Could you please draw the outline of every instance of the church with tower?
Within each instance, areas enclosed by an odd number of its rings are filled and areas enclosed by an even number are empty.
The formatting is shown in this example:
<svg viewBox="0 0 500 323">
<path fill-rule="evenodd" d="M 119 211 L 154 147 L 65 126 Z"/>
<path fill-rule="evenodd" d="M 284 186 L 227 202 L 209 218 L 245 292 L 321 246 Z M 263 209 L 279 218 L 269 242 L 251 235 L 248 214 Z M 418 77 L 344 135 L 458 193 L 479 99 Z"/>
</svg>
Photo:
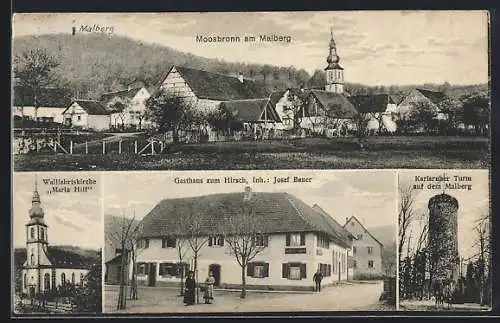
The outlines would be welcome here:
<svg viewBox="0 0 500 323">
<path fill-rule="evenodd" d="M 26 242 L 26 259 L 22 265 L 21 269 L 22 285 L 21 292 L 31 297 L 58 288 L 67 284 L 79 285 L 84 283 L 85 278 L 91 266 L 83 257 L 75 257 L 75 255 L 55 247 L 49 247 L 49 241 L 48 226 L 45 221 L 45 214 L 41 204 L 41 200 L 36 181 L 31 201 L 31 207 L 29 211 L 29 219 L 25 226 Z"/>
</svg>

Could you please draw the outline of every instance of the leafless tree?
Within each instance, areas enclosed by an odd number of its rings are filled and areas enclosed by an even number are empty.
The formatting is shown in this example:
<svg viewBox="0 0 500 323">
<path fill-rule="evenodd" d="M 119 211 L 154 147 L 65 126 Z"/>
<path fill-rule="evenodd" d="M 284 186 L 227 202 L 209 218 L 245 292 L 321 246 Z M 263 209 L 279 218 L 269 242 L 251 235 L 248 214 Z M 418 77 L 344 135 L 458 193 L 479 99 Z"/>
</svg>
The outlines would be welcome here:
<svg viewBox="0 0 500 323">
<path fill-rule="evenodd" d="M 247 265 L 259 254 L 264 250 L 267 245 L 267 237 L 265 234 L 265 228 L 261 220 L 256 217 L 253 207 L 245 201 L 239 214 L 229 216 L 222 225 L 222 231 L 229 248 L 229 254 L 235 258 L 241 269 L 242 288 L 240 298 L 246 298 L 246 275 Z"/>
<path fill-rule="evenodd" d="M 188 249 L 191 247 L 188 243 L 188 240 L 183 238 L 183 237 L 189 228 L 187 220 L 189 220 L 184 217 L 180 217 L 177 221 L 177 225 L 173 233 L 177 237 L 176 244 L 176 250 L 179 263 L 178 262 L 180 273 L 180 295 L 183 296 L 184 294 L 184 280 L 185 270 L 184 261 L 186 257 Z"/>
<path fill-rule="evenodd" d="M 119 288 L 119 293 L 117 306 L 117 310 L 126 309 L 126 301 L 128 278 L 129 272 L 128 272 L 130 263 L 132 262 L 132 268 L 133 268 L 131 293 L 132 299 L 137 299 L 137 289 L 135 265 L 135 261 L 137 254 L 136 245 L 136 241 L 140 226 L 135 220 L 135 217 L 129 218 L 124 216 L 120 217 L 113 217 L 110 224 L 106 226 L 105 233 L 106 239 L 112 244 L 118 244 L 120 247 L 120 259 Z"/>
<path fill-rule="evenodd" d="M 405 244 L 409 244 L 408 238 L 410 226 L 414 218 L 413 203 L 414 205 L 414 196 L 413 185 L 408 185 L 410 186 L 400 188 L 399 215 L 398 213 L 399 234 L 398 255 L 398 259 L 402 260 L 402 255 L 404 248 Z"/>
<path fill-rule="evenodd" d="M 490 268 L 491 260 L 490 235 L 491 231 L 490 224 L 489 215 L 485 215 L 480 217 L 474 229 L 476 233 L 476 239 L 473 245 L 473 248 L 476 248 L 477 252 L 472 256 L 478 259 L 479 274 L 479 282 L 478 280 L 479 288 L 480 304 L 483 305 L 485 304 L 485 292 L 488 287 L 486 283 L 486 278 L 491 275 Z"/>
</svg>

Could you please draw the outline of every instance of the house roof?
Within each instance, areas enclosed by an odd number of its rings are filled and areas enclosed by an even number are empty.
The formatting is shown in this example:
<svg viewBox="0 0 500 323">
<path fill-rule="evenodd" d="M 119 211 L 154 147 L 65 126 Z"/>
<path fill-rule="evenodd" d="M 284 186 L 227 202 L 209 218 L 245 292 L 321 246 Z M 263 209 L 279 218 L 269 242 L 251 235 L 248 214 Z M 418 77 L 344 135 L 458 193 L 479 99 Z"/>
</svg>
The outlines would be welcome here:
<svg viewBox="0 0 500 323">
<path fill-rule="evenodd" d="M 288 90 L 283 90 L 285 91 L 273 91 L 270 96 L 269 99 L 272 105 L 275 106 L 278 101 L 284 96 L 287 91 Z"/>
<path fill-rule="evenodd" d="M 105 243 L 104 261 L 107 262 L 117 255 L 116 254 L 115 250 L 121 248 L 121 241 L 120 237 L 123 230 L 127 228 L 130 223 L 130 230 L 133 231 L 137 229 L 140 222 L 139 220 L 116 216 L 106 214 L 104 218 L 105 238 Z M 127 239 L 125 248 L 130 250 L 133 239 Z M 130 221 L 134 221 L 131 224 Z"/>
<path fill-rule="evenodd" d="M 98 101 L 92 100 L 76 100 L 72 102 L 70 106 L 76 103 L 90 115 L 108 115 L 110 112 L 106 109 L 107 108 Z M 67 109 L 69 109 L 69 107 L 62 113 L 66 113 Z"/>
<path fill-rule="evenodd" d="M 37 95 L 38 104 L 42 107 L 55 107 L 66 108 L 71 102 L 71 93 L 68 89 L 56 88 L 45 88 L 41 89 Z M 15 86 L 13 89 L 13 106 L 24 107 L 30 106 L 34 106 L 34 98 L 33 91 L 25 87 L 19 86 Z"/>
<path fill-rule="evenodd" d="M 160 237 L 182 231 L 178 220 L 189 214 L 195 215 L 200 225 L 200 234 L 207 235 L 231 231 L 228 227 L 228 219 L 242 215 L 245 205 L 253 210 L 253 215 L 263 227 L 263 231 L 270 233 L 309 232 L 322 232 L 337 240 L 339 235 L 326 221 L 322 214 L 291 194 L 283 193 L 253 192 L 250 201 L 243 202 L 244 193 L 236 193 L 216 194 L 194 197 L 161 200 L 144 218 L 142 237 Z M 348 245 L 350 241 L 338 241 L 344 245 Z"/>
<path fill-rule="evenodd" d="M 99 101 L 105 104 L 109 103 L 112 99 L 117 98 L 115 97 L 120 98 L 133 99 L 137 94 L 143 87 L 135 87 L 137 88 L 133 88 L 119 91 L 104 93 L 101 96 Z"/>
<path fill-rule="evenodd" d="M 183 77 L 191 89 L 196 94 L 197 98 L 223 101 L 247 99 L 262 98 L 268 98 L 270 93 L 265 87 L 251 80 L 245 79 L 242 83 L 237 77 L 209 72 L 190 68 L 187 67 L 175 66 L 175 68 Z"/>
<path fill-rule="evenodd" d="M 445 94 L 443 92 L 435 91 L 424 89 L 417 88 L 416 90 L 418 91 L 433 103 L 436 104 L 442 101 L 442 100 L 446 98 Z"/>
<path fill-rule="evenodd" d="M 335 232 L 337 236 L 336 235 L 335 241 L 339 243 L 340 244 L 344 243 L 345 241 L 349 241 L 349 237 L 353 235 L 341 225 L 323 209 L 318 205 L 316 204 L 314 205 L 313 206 L 313 210 L 314 209 L 320 213 L 323 217 L 325 221 L 330 227 L 333 233 L 334 232 Z"/>
<path fill-rule="evenodd" d="M 332 92 L 321 90 L 310 90 L 311 95 L 313 95 L 324 109 L 329 112 L 330 117 L 346 118 L 350 118 L 354 117 L 358 113 L 354 106 L 344 95 Z"/>
<path fill-rule="evenodd" d="M 385 94 L 372 94 L 370 95 L 360 95 L 350 96 L 348 100 L 354 105 L 358 112 L 365 113 L 371 113 L 382 112 L 386 111 L 388 103 L 394 103 L 393 99 L 389 95 Z"/>
<path fill-rule="evenodd" d="M 269 97 L 262 99 L 258 99 L 236 100 L 221 102 L 221 106 L 229 111 L 239 120 L 243 122 L 256 122 L 261 120 L 261 115 L 263 115 L 263 111 L 267 108 L 268 117 L 268 121 L 273 122 L 279 122 L 280 119 L 272 104 L 271 105 Z"/>
<path fill-rule="evenodd" d="M 353 220 L 357 221 L 359 224 L 364 230 L 367 233 L 378 243 L 379 243 L 379 245 L 383 247 L 383 244 L 367 230 L 363 225 L 355 216 L 351 216 L 346 222 L 343 227 L 345 228 L 350 221 Z"/>
</svg>

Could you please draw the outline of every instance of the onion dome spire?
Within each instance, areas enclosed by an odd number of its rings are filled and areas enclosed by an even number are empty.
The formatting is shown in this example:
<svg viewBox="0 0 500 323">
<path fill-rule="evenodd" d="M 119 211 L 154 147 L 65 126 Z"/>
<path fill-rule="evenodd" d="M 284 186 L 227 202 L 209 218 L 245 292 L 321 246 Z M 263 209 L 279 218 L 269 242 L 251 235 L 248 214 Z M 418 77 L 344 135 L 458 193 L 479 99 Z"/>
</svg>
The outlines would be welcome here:
<svg viewBox="0 0 500 323">
<path fill-rule="evenodd" d="M 329 45 L 329 54 L 327 58 L 327 61 L 328 65 L 327 69 L 331 68 L 335 68 L 335 66 L 339 63 L 340 59 L 341 58 L 337 55 L 336 48 L 336 44 L 333 35 L 333 30 L 331 27 L 331 37 Z"/>
<path fill-rule="evenodd" d="M 44 212 L 40 205 L 41 203 L 40 196 L 38 192 L 37 178 L 35 174 L 35 176 L 34 189 L 32 197 L 32 206 L 30 210 L 29 209 L 29 214 L 30 218 L 35 218 L 35 217 L 39 218 L 43 218 L 44 214 Z"/>
</svg>

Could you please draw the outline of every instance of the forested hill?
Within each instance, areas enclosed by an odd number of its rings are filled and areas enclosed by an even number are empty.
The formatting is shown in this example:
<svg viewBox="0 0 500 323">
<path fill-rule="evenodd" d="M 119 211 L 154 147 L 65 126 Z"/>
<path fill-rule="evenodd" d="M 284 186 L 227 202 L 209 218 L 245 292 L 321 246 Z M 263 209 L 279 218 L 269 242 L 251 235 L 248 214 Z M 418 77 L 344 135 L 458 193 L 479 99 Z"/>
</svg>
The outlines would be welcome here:
<svg viewBox="0 0 500 323">
<path fill-rule="evenodd" d="M 73 95 L 82 98 L 96 99 L 104 92 L 123 89 L 126 85 L 135 82 L 142 83 L 151 89 L 159 84 L 172 65 L 179 65 L 223 74 L 236 75 L 241 72 L 247 77 L 263 83 L 271 90 L 280 90 L 289 87 L 297 87 L 301 85 L 312 88 L 324 88 L 324 71 L 318 70 L 311 76 L 303 69 L 297 69 L 293 67 L 282 67 L 260 64 L 233 63 L 222 60 L 206 58 L 179 51 L 169 47 L 145 43 L 122 36 L 99 34 L 78 34 L 74 36 L 67 34 L 56 34 L 54 35 L 26 36 L 15 38 L 13 42 L 13 57 L 27 50 L 35 48 L 43 48 L 59 60 L 60 65 L 57 69 L 57 86 L 67 87 L 73 91 Z M 382 86 L 372 87 L 361 84 L 346 83 L 345 89 L 352 94 L 387 93 L 400 97 L 413 88 L 418 87 L 449 91 L 454 96 L 475 92 L 487 91 L 488 85 L 455 86 L 448 84 L 426 84 L 402 86 L 393 86 L 389 84 Z"/>
</svg>

